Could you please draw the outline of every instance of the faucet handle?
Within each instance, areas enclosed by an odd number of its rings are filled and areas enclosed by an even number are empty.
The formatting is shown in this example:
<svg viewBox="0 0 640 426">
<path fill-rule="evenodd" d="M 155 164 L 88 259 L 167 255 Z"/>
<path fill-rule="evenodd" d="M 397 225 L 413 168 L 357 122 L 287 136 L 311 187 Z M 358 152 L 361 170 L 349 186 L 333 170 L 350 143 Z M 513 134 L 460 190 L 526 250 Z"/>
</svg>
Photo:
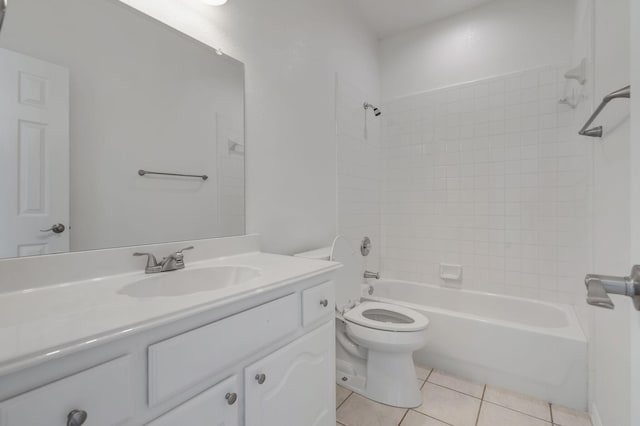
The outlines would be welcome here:
<svg viewBox="0 0 640 426">
<path fill-rule="evenodd" d="M 194 246 L 191 246 L 184 248 L 174 253 L 175 258 L 180 261 L 182 261 L 184 257 L 183 252 L 183 251 L 190 250 L 194 249 Z"/>
<path fill-rule="evenodd" d="M 147 256 L 147 263 L 146 267 L 147 269 L 159 266 L 156 257 L 151 253 L 143 253 L 137 252 L 132 254 L 134 255 L 132 256 Z"/>
</svg>

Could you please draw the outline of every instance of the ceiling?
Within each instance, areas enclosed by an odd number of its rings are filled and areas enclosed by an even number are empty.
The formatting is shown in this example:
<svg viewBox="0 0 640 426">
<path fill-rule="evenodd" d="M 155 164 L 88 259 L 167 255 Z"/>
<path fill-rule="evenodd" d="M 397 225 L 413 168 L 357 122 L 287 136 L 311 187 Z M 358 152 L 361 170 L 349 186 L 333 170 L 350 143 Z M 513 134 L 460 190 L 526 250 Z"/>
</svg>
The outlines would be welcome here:
<svg viewBox="0 0 640 426">
<path fill-rule="evenodd" d="M 362 17 L 367 25 L 381 38 L 386 37 L 415 26 L 443 18 L 491 1 L 493 0 L 347 0 Z"/>
</svg>

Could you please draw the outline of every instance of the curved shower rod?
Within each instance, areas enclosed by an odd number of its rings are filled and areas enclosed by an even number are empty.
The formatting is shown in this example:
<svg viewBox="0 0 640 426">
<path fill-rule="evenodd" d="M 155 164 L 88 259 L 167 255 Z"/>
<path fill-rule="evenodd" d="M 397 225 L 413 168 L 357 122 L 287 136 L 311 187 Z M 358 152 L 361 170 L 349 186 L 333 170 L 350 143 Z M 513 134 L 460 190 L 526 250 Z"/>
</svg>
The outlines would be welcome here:
<svg viewBox="0 0 640 426">
<path fill-rule="evenodd" d="M 610 101 L 621 98 L 625 98 L 629 99 L 631 96 L 631 86 L 627 86 L 619 90 L 615 91 L 604 97 L 601 103 L 591 116 L 584 126 L 578 133 L 583 136 L 596 137 L 603 137 L 603 127 L 601 126 L 590 128 L 589 127 Z"/>
</svg>

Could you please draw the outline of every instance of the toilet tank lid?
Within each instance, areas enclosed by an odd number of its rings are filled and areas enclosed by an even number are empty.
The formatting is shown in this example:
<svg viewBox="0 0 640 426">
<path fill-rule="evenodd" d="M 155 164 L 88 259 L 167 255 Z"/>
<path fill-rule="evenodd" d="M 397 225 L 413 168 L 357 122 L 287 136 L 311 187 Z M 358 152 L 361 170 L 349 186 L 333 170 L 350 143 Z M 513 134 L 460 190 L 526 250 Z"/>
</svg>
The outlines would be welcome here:
<svg viewBox="0 0 640 426">
<path fill-rule="evenodd" d="M 332 247 L 328 246 L 329 247 L 325 247 L 313 250 L 300 253 L 294 255 L 295 257 L 299 257 L 318 260 L 325 260 L 329 261 L 331 257 Z"/>
</svg>

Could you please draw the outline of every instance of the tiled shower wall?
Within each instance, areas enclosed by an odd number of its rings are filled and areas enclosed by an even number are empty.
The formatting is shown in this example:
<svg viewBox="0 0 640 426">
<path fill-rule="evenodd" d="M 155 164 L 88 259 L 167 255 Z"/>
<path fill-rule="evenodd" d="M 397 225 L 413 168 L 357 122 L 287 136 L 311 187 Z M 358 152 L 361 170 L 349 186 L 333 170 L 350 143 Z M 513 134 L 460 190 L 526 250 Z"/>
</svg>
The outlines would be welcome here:
<svg viewBox="0 0 640 426">
<path fill-rule="evenodd" d="M 380 152 L 380 119 L 374 117 L 370 110 L 366 115 L 363 106 L 365 101 L 374 102 L 365 93 L 354 85 L 336 76 L 336 120 L 338 172 L 337 179 L 338 208 L 337 213 L 338 233 L 346 237 L 359 257 L 360 255 L 359 247 L 364 236 L 369 236 L 373 242 L 373 248 L 369 256 L 362 259 L 362 268 L 377 271 L 379 267 L 381 248 L 380 226 L 381 216 L 381 184 L 382 178 Z"/>
<path fill-rule="evenodd" d="M 574 303 L 584 298 L 583 278 L 589 266 L 591 145 L 577 138 L 573 110 L 557 101 L 573 90 L 562 76 L 568 66 L 560 65 L 540 68 L 447 88 L 399 99 L 384 105 L 381 156 L 384 176 L 382 186 L 382 266 L 385 277 L 430 283 L 559 302 Z M 447 282 L 439 278 L 439 263 L 458 264 L 464 267 L 462 282 Z"/>
</svg>

